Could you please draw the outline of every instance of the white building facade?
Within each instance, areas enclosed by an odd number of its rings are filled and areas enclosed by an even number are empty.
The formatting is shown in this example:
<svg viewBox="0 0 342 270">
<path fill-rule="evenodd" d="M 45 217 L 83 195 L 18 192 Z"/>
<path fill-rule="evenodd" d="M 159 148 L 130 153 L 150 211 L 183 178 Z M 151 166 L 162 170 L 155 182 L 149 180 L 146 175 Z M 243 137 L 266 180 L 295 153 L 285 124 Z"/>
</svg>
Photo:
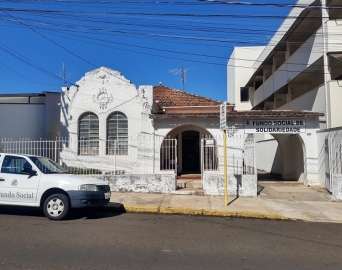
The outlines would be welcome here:
<svg viewBox="0 0 342 270">
<path fill-rule="evenodd" d="M 118 72 L 107 68 L 102 67 L 89 72 L 71 87 L 62 89 L 61 100 L 61 136 L 68 139 L 60 146 L 60 162 L 70 168 L 76 169 L 86 167 L 93 170 L 98 169 L 99 177 L 107 179 L 111 182 L 112 190 L 117 191 L 152 192 L 175 192 L 177 188 L 177 176 L 184 175 L 200 175 L 201 186 L 205 194 L 223 195 L 223 139 L 219 124 L 219 113 L 221 102 L 159 85 L 154 87 L 145 85 L 137 87 Z M 228 145 L 232 150 L 228 152 L 235 157 L 228 168 L 229 178 L 229 183 L 233 188 L 229 189 L 229 195 L 239 194 L 241 196 L 257 196 L 256 174 L 253 165 L 249 173 L 243 170 L 244 149 L 247 135 L 241 130 L 236 132 L 236 138 L 228 140 Z M 227 111 L 232 111 L 233 106 L 227 105 Z M 241 122 L 241 118 L 235 121 Z"/>
</svg>

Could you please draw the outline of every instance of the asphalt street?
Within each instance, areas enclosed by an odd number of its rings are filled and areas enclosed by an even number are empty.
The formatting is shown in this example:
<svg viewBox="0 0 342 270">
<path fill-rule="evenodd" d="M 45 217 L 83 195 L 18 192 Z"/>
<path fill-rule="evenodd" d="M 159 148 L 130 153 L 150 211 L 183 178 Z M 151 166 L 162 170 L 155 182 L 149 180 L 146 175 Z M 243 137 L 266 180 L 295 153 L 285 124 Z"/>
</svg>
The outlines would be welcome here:
<svg viewBox="0 0 342 270">
<path fill-rule="evenodd" d="M 174 215 L 140 214 L 117 214 L 105 212 L 76 213 L 64 221 L 50 221 L 37 210 L 28 208 L 0 207 L 0 269 L 7 269 L 342 269 L 342 224 L 332 223 L 314 223 L 295 221 L 282 221 Z"/>
</svg>

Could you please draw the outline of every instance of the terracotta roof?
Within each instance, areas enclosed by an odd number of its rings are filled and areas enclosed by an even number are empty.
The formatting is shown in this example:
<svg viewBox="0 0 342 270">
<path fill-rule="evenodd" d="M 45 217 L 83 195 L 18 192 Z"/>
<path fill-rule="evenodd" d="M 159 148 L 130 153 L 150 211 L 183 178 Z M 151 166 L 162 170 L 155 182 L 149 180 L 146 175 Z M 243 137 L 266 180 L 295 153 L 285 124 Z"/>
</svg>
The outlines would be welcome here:
<svg viewBox="0 0 342 270">
<path fill-rule="evenodd" d="M 305 117 L 324 116 L 324 113 L 320 112 L 306 111 L 302 111 L 280 110 L 267 110 L 269 111 L 263 110 L 250 110 L 248 111 L 236 111 L 228 112 L 227 115 L 228 118 L 251 118 L 261 116 L 265 118 L 270 117 L 268 118 L 290 117 Z M 191 114 L 150 114 L 150 118 L 154 119 L 177 118 L 218 118 L 220 117 L 219 113 L 203 114 Z"/>
<path fill-rule="evenodd" d="M 197 106 L 208 106 L 221 105 L 222 101 L 215 100 L 201 96 L 178 90 L 161 85 L 157 85 L 159 86 L 154 86 L 153 91 L 153 99 L 159 102 L 162 107 L 176 107 Z"/>
</svg>

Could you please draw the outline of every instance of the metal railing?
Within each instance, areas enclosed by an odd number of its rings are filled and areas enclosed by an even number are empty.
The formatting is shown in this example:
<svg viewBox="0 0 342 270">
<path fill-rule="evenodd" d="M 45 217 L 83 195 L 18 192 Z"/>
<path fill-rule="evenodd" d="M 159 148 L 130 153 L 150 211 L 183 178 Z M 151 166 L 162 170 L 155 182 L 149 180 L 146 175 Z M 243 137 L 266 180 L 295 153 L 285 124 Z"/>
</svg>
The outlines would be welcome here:
<svg viewBox="0 0 342 270">
<path fill-rule="evenodd" d="M 227 161 L 228 171 L 238 175 L 246 174 L 244 175 L 252 174 L 252 175 L 256 174 L 256 157 L 255 138 L 247 138 L 243 135 L 235 135 L 237 134 L 227 137 Z M 207 171 L 218 171 L 221 163 L 223 167 L 223 144 L 222 146 L 223 139 L 222 135 L 215 137 L 204 137 L 201 141 L 201 164 L 202 172 Z"/>
<path fill-rule="evenodd" d="M 256 156 L 255 139 L 253 138 L 247 138 L 244 143 L 243 150 L 243 174 L 246 175 L 254 175 L 257 173 L 256 166 Z"/>
<path fill-rule="evenodd" d="M 165 138 L 162 142 L 160 149 L 160 170 L 174 170 L 176 173 L 177 167 L 177 139 Z"/>
<path fill-rule="evenodd" d="M 204 137 L 201 141 L 201 150 L 202 148 L 201 155 L 201 161 L 202 171 L 217 171 L 218 169 L 218 152 L 217 141 L 212 137 Z"/>
<path fill-rule="evenodd" d="M 1 152 L 43 156 L 49 158 L 60 164 L 70 172 L 80 174 L 153 174 L 162 171 L 176 171 L 177 159 L 177 143 L 176 139 L 150 136 L 141 136 L 136 138 L 127 138 L 120 140 L 87 140 L 67 138 L 60 138 L 53 140 L 37 140 L 39 141 L 25 140 L 15 141 L 8 139 L 1 140 Z"/>
</svg>

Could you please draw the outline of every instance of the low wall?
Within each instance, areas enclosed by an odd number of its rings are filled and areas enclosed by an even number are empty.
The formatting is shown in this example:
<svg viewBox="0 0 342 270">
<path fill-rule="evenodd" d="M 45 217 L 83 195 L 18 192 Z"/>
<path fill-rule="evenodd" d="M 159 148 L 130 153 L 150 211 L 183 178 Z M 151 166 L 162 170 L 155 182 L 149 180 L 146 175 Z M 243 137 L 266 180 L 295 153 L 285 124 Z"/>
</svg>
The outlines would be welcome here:
<svg viewBox="0 0 342 270">
<path fill-rule="evenodd" d="M 342 200 L 342 175 L 333 175 L 333 186 L 332 195 L 338 200 Z"/>
<path fill-rule="evenodd" d="M 110 182 L 111 191 L 120 192 L 131 192 L 154 193 L 169 193 L 176 190 L 176 174 L 152 174 L 150 175 L 100 175 L 96 177 L 100 179 L 108 181 Z"/>
<path fill-rule="evenodd" d="M 257 197 L 257 175 L 237 175 L 231 174 L 233 175 L 228 175 L 228 195 L 236 196 L 249 197 Z M 224 176 L 220 174 L 212 173 L 204 173 L 203 176 L 203 190 L 205 195 L 224 195 Z"/>
</svg>

